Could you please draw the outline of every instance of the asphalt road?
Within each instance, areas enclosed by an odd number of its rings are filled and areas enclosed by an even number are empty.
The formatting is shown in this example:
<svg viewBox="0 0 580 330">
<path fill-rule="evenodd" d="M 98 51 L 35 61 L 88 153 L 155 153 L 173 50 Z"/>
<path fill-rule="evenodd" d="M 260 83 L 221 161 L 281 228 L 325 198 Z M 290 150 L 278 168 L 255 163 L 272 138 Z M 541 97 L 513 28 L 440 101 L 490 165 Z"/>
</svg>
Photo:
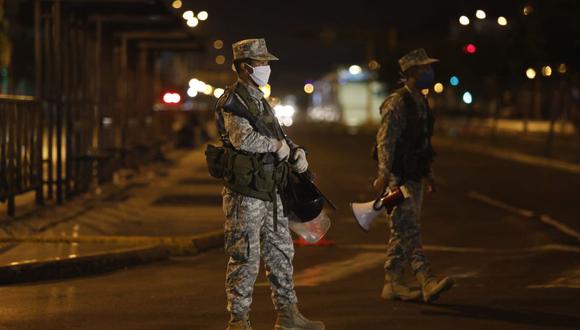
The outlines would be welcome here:
<svg viewBox="0 0 580 330">
<path fill-rule="evenodd" d="M 331 246 L 298 247 L 295 260 L 295 278 L 301 308 L 306 316 L 325 321 L 328 329 L 580 329 L 580 245 L 573 239 L 538 220 L 542 214 L 577 228 L 580 176 L 448 149 L 439 149 L 436 170 L 440 184 L 438 193 L 426 197 L 422 222 L 425 250 L 437 274 L 455 276 L 459 284 L 434 304 L 383 301 L 378 297 L 382 286 L 384 254 L 388 233 L 385 219 L 378 220 L 369 233 L 362 232 L 354 222 L 348 207 L 349 201 L 365 201 L 374 197 L 369 187 L 376 170 L 370 158 L 371 134 L 351 134 L 341 130 L 312 126 L 289 131 L 296 142 L 309 148 L 312 169 L 318 174 L 320 186 L 341 209 L 331 215 L 333 226 L 327 238 L 335 243 Z M 70 280 L 0 287 L 0 329 L 224 329 L 228 316 L 225 310 L 225 295 L 223 290 L 225 258 L 221 249 L 195 257 L 182 258 L 97 276 Z M 265 278 L 262 273 L 256 284 L 252 316 L 253 329 L 272 329 L 275 318 Z"/>
</svg>

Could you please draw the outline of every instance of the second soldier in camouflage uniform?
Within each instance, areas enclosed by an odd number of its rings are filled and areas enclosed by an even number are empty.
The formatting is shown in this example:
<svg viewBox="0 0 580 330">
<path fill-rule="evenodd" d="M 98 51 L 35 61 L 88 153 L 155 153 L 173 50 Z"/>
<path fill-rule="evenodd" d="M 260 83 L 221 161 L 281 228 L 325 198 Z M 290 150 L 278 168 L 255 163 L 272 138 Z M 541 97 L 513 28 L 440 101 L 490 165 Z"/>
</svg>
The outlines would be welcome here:
<svg viewBox="0 0 580 330">
<path fill-rule="evenodd" d="M 304 172 L 308 167 L 305 151 L 294 144 L 284 135 L 271 108 L 258 87 L 266 85 L 270 72 L 269 61 L 278 59 L 267 51 L 264 39 L 246 39 L 233 44 L 234 65 L 239 78 L 237 83 L 227 89 L 216 105 L 217 125 L 223 140 L 231 149 L 233 154 L 226 169 L 226 179 L 223 194 L 223 209 L 226 218 L 225 229 L 225 249 L 229 258 L 226 277 L 227 308 L 231 315 L 228 330 L 251 329 L 249 315 L 254 285 L 259 272 L 260 258 L 264 261 L 267 277 L 271 285 L 273 302 L 278 313 L 275 329 L 324 329 L 323 323 L 308 320 L 297 310 L 297 300 L 293 282 L 293 267 L 294 247 L 279 191 L 289 170 Z"/>
<path fill-rule="evenodd" d="M 391 94 L 381 106 L 382 121 L 377 136 L 378 176 L 374 183 L 375 187 L 382 191 L 386 188 L 392 191 L 404 185 L 412 195 L 396 208 L 389 217 L 390 235 L 388 245 L 387 260 L 385 264 L 385 284 L 381 296 L 386 299 L 414 300 L 422 296 L 427 303 L 437 299 L 440 293 L 452 287 L 453 282 L 449 277 L 439 281 L 432 275 L 429 263 L 423 252 L 421 244 L 420 219 L 425 183 L 425 181 L 430 192 L 435 190 L 433 175 L 431 165 L 434 155 L 431 143 L 434 120 L 433 115 L 421 90 L 432 86 L 434 78 L 433 70 L 430 64 L 438 61 L 428 57 L 424 49 L 416 49 L 398 60 L 405 79 L 405 86 Z M 402 271 L 409 262 L 422 287 L 422 291 L 413 291 L 401 282 Z"/>
</svg>

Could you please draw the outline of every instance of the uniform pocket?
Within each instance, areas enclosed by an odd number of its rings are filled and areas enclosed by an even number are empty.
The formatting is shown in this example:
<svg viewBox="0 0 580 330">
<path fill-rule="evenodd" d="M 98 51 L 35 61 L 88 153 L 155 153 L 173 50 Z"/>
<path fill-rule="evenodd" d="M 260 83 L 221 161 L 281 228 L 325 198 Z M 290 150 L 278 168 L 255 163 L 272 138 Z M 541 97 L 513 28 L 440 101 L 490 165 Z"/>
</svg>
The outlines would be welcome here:
<svg viewBox="0 0 580 330">
<path fill-rule="evenodd" d="M 274 173 L 270 171 L 262 170 L 261 169 L 254 177 L 254 185 L 257 190 L 263 192 L 269 192 L 273 191 L 274 187 Z"/>
<path fill-rule="evenodd" d="M 251 183 L 253 175 L 254 169 L 254 165 L 251 156 L 249 156 L 238 154 L 233 161 L 233 165 L 231 170 L 233 173 L 233 181 L 236 185 L 247 186 Z"/>
<path fill-rule="evenodd" d="M 250 253 L 249 236 L 247 230 L 237 227 L 239 228 L 232 228 L 231 230 L 227 230 L 225 234 L 225 248 L 227 255 L 236 261 L 240 262 L 244 262 L 248 260 Z"/>
<path fill-rule="evenodd" d="M 220 179 L 224 177 L 224 168 L 225 164 L 224 160 L 226 153 L 224 147 L 216 147 L 212 145 L 208 145 L 205 152 L 206 158 L 207 167 L 209 172 L 212 177 Z"/>
</svg>

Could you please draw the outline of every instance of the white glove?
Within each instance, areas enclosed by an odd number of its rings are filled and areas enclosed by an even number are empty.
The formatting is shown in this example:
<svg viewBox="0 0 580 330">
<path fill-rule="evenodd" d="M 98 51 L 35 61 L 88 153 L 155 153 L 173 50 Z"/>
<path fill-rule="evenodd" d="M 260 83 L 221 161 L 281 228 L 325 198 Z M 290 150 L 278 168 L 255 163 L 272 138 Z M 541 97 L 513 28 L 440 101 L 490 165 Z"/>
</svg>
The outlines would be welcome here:
<svg viewBox="0 0 580 330">
<path fill-rule="evenodd" d="M 287 159 L 288 158 L 290 153 L 290 149 L 286 141 L 284 140 L 282 140 L 278 142 L 282 145 L 276 150 L 277 157 L 279 161 L 283 161 Z"/>
<path fill-rule="evenodd" d="M 308 168 L 308 163 L 306 158 L 306 154 L 304 150 L 305 149 L 299 148 L 295 151 L 294 157 L 294 161 L 293 168 L 296 172 L 301 173 L 305 172 Z"/>
</svg>

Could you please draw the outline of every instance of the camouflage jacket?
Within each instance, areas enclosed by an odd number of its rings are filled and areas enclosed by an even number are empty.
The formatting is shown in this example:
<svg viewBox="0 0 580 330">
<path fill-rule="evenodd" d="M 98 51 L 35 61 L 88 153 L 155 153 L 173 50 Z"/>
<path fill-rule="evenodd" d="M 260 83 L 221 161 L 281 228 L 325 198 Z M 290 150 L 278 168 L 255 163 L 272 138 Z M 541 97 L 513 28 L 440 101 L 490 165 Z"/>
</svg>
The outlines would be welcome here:
<svg viewBox="0 0 580 330">
<path fill-rule="evenodd" d="M 407 122 L 407 117 L 405 111 L 404 97 L 398 92 L 394 92 L 388 96 L 381 106 L 380 110 L 382 118 L 380 126 L 376 136 L 378 163 L 378 170 L 377 177 L 390 187 L 398 186 L 404 183 L 400 176 L 393 173 L 393 169 L 395 158 L 395 149 L 404 132 Z M 411 91 L 405 86 L 418 106 L 419 116 L 427 116 L 428 107 L 425 103 L 426 101 L 422 95 Z M 433 171 L 430 166 L 428 176 L 433 177 Z"/>
<path fill-rule="evenodd" d="M 245 118 L 230 112 L 222 111 L 223 119 L 223 127 L 232 146 L 236 149 L 252 153 L 275 153 L 278 147 L 278 139 L 264 135 L 254 129 L 251 123 Z M 258 89 L 239 79 L 237 83 L 249 93 L 249 102 L 253 102 L 261 114 L 266 110 L 263 101 L 263 93 Z M 295 144 L 286 136 L 286 140 L 292 150 L 299 147 Z M 248 109 L 247 102 L 240 98 L 237 99 Z"/>
</svg>

